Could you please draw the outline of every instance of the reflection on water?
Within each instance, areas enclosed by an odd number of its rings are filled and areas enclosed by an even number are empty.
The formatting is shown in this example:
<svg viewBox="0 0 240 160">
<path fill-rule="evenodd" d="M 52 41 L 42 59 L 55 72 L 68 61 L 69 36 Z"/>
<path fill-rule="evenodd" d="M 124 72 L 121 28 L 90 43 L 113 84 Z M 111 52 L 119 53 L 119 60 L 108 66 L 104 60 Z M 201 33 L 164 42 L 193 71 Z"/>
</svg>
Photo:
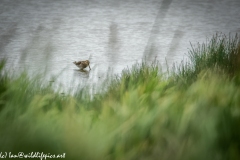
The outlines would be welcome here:
<svg viewBox="0 0 240 160">
<path fill-rule="evenodd" d="M 91 71 L 88 71 L 84 69 L 85 70 L 77 69 L 79 70 L 74 69 L 74 76 L 77 77 L 87 79 L 89 79 L 89 72 Z"/>
<path fill-rule="evenodd" d="M 23 0 L 10 1 L 6 0 L 1 0 L 0 11 L 0 58 L 7 58 L 7 69 L 12 72 L 17 73 L 25 69 L 32 75 L 40 73 L 45 75 L 46 79 L 51 79 L 52 76 L 56 77 L 54 81 L 56 87 L 60 86 L 66 90 L 72 91 L 77 87 L 83 87 L 87 85 L 96 86 L 102 82 L 110 74 L 120 74 L 123 68 L 129 67 L 145 58 L 150 62 L 156 57 L 165 68 L 165 58 L 170 65 L 175 61 L 180 62 L 184 57 L 190 42 L 195 43 L 204 41 L 216 32 L 229 33 L 233 33 L 240 32 L 240 21 L 238 21 L 240 14 L 240 1 L 232 0 L 225 1 L 223 0 L 200 0 L 196 1 L 188 0 L 121 0 L 81 1 L 75 0 L 63 1 L 55 1 L 41 0 L 37 1 Z M 92 70 L 79 71 L 78 68 L 71 62 L 90 59 Z"/>
</svg>

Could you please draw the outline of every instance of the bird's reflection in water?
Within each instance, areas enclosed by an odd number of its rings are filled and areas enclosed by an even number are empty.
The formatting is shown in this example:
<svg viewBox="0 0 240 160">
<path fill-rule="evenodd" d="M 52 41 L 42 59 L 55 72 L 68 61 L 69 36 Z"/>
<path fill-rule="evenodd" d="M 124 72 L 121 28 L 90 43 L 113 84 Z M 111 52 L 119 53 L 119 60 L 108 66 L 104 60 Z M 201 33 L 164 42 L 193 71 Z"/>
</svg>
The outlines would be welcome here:
<svg viewBox="0 0 240 160">
<path fill-rule="evenodd" d="M 76 76 L 80 76 L 82 78 L 89 78 L 89 75 L 90 71 L 83 69 L 75 69 L 74 72 L 75 77 Z"/>
</svg>

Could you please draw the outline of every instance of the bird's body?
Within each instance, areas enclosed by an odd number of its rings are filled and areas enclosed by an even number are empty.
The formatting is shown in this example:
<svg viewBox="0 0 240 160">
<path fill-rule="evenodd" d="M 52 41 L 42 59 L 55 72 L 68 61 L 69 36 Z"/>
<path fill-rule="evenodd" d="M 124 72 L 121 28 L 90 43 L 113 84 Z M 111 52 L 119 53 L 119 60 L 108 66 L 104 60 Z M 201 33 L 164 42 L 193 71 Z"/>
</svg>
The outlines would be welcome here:
<svg viewBox="0 0 240 160">
<path fill-rule="evenodd" d="M 73 63 L 82 70 L 83 69 L 87 67 L 89 67 L 90 71 L 91 70 L 90 66 L 90 62 L 87 60 L 83 61 L 81 61 L 75 62 L 77 61 L 73 62 Z"/>
</svg>

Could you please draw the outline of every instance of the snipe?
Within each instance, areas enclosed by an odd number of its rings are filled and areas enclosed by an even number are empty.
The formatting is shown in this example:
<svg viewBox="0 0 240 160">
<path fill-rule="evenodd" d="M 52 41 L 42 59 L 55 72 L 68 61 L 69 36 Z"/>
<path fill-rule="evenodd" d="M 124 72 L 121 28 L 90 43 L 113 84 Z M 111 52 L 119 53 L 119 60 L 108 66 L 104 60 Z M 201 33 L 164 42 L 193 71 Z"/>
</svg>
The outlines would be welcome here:
<svg viewBox="0 0 240 160">
<path fill-rule="evenodd" d="M 90 62 L 87 60 L 83 61 L 80 61 L 76 62 L 78 61 L 73 62 L 74 64 L 82 70 L 87 67 L 89 67 L 90 71 L 91 70 L 90 66 Z"/>
</svg>

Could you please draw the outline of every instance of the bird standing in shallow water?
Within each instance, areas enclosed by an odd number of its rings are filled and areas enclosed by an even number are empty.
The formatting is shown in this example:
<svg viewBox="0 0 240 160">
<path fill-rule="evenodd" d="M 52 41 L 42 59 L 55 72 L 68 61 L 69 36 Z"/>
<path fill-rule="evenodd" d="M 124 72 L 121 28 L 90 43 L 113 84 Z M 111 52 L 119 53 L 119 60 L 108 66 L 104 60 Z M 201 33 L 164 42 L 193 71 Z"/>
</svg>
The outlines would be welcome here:
<svg viewBox="0 0 240 160">
<path fill-rule="evenodd" d="M 91 70 L 90 66 L 90 62 L 87 60 L 85 61 L 81 61 L 75 62 L 77 61 L 73 62 L 73 63 L 82 70 L 87 67 L 89 66 L 90 71 Z"/>
</svg>

